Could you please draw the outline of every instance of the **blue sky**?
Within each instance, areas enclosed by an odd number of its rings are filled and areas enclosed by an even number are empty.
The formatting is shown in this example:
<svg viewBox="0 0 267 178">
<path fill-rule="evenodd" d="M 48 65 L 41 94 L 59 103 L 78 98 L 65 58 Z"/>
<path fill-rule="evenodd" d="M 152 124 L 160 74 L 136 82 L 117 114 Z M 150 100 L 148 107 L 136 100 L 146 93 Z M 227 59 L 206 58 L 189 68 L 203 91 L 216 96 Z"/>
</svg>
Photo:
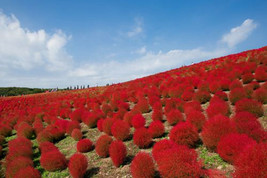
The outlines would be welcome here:
<svg viewBox="0 0 267 178">
<path fill-rule="evenodd" d="M 132 1 L 122 0 L 118 1 L 112 0 L 79 1 L 59 0 L 36 1 L 32 0 L 0 0 L 0 60 L 0 86 L 52 87 L 66 87 L 72 85 L 104 85 L 108 83 L 114 83 L 121 82 L 190 64 L 196 62 L 245 50 L 258 48 L 266 45 L 267 33 L 267 1 L 225 0 L 204 1 L 138 0 Z"/>
</svg>

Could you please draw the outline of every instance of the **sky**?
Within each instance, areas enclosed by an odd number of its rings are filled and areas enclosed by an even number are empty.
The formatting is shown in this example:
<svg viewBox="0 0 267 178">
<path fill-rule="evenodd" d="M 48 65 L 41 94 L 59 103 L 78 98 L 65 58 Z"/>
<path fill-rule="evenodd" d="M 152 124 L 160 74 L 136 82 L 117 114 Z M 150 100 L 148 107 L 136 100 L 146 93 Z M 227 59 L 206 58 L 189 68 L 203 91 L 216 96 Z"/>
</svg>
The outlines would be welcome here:
<svg viewBox="0 0 267 178">
<path fill-rule="evenodd" d="M 251 49 L 259 48 L 267 45 L 267 0 L 215 0 L 211 1 L 205 0 L 194 0 L 190 1 L 182 0 L 83 0 L 76 1 L 66 0 L 48 0 L 44 1 L 32 0 L 0 0 L 0 87 L 10 87 L 65 88 L 69 86 L 85 85 L 96 86 L 122 82 L 206 60 Z"/>
</svg>

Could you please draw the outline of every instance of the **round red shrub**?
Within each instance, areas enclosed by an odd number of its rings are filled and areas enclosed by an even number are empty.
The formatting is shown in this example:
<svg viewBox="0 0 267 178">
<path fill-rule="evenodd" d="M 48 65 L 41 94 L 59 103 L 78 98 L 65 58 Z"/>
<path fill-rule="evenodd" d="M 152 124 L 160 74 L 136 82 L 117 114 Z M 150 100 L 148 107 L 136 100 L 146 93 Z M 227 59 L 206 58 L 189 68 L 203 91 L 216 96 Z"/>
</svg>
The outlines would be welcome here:
<svg viewBox="0 0 267 178">
<path fill-rule="evenodd" d="M 240 153 L 235 162 L 235 171 L 233 175 L 233 177 L 239 178 L 248 177 L 262 177 L 262 178 L 266 177 L 267 173 L 267 168 L 266 170 L 267 164 L 267 143 L 262 143 L 251 146 L 249 146 L 241 153 Z"/>
<path fill-rule="evenodd" d="M 160 154 L 157 161 L 158 167 L 161 177 L 169 177 L 167 178 L 176 177 L 201 177 L 203 176 L 203 172 L 201 168 L 201 164 L 197 161 L 197 154 L 194 149 L 190 149 L 185 146 L 181 146 L 179 145 L 174 148 L 163 151 Z"/>
<path fill-rule="evenodd" d="M 104 131 L 103 130 L 103 123 L 104 119 L 99 119 L 97 122 L 97 127 L 100 132 Z"/>
<path fill-rule="evenodd" d="M 57 151 L 52 151 L 45 153 L 41 154 L 40 163 L 42 167 L 46 170 L 51 172 L 59 170 L 64 170 L 67 166 L 67 161 L 65 157 L 61 152 Z"/>
<path fill-rule="evenodd" d="M 80 128 L 80 123 L 76 121 L 72 121 L 70 122 L 69 122 L 66 128 L 66 132 L 68 135 L 72 135 L 71 134 L 74 129 L 80 129 L 81 127 Z"/>
<path fill-rule="evenodd" d="M 126 147 L 122 141 L 113 141 L 110 145 L 109 150 L 109 154 L 114 165 L 114 166 L 118 167 L 123 164 L 123 163 L 125 159 L 127 154 Z"/>
<path fill-rule="evenodd" d="M 226 93 L 222 91 L 219 91 L 215 93 L 215 96 L 219 97 L 221 100 L 228 101 L 228 97 Z"/>
<path fill-rule="evenodd" d="M 121 120 L 117 120 L 112 126 L 111 128 L 111 132 L 114 137 L 118 140 L 124 141 L 125 140 L 129 137 L 130 132 L 130 128 L 128 124 L 129 123 L 124 122 L 126 121 Z"/>
<path fill-rule="evenodd" d="M 234 104 L 238 101 L 244 98 L 247 98 L 248 94 L 247 96 L 247 93 L 244 88 L 235 88 L 231 90 L 229 96 L 229 98 L 232 104 Z"/>
<path fill-rule="evenodd" d="M 193 125 L 199 130 L 197 131 L 201 131 L 203 126 L 206 121 L 205 115 L 200 111 L 194 110 L 189 111 L 191 112 L 186 113 L 186 121 L 190 122 Z"/>
<path fill-rule="evenodd" d="M 41 178 L 40 172 L 36 169 L 35 170 L 32 166 L 28 166 L 28 167 L 20 169 L 15 175 L 14 178 L 19 178 L 23 177 L 28 178 Z"/>
<path fill-rule="evenodd" d="M 42 131 L 38 134 L 36 139 L 37 139 L 38 144 L 41 144 L 43 142 L 53 142 L 53 136 L 48 131 L 44 129 L 43 131 Z"/>
<path fill-rule="evenodd" d="M 136 109 L 142 113 L 148 113 L 150 111 L 150 107 L 148 102 L 147 99 L 143 98 L 142 99 L 141 98 L 135 106 Z"/>
<path fill-rule="evenodd" d="M 177 147 L 177 144 L 171 140 L 165 139 L 159 141 L 153 146 L 152 153 L 153 157 L 155 160 L 156 161 L 158 160 L 158 156 L 159 157 L 161 152 L 168 149 L 175 148 L 176 145 Z"/>
<path fill-rule="evenodd" d="M 206 121 L 206 122 L 203 127 L 202 134 L 201 132 L 203 142 L 207 147 L 207 148 L 211 150 L 215 150 L 219 141 L 221 138 L 221 137 L 230 133 L 234 133 L 236 132 L 234 126 L 234 125 L 228 117 L 221 115 L 217 115 L 212 118 Z"/>
<path fill-rule="evenodd" d="M 242 88 L 243 86 L 241 82 L 237 79 L 233 81 L 232 81 L 229 87 L 230 90 L 233 90 L 235 88 Z"/>
<path fill-rule="evenodd" d="M 190 91 L 186 91 L 182 94 L 181 98 L 182 100 L 187 101 L 191 101 L 193 99 L 194 93 L 195 92 Z"/>
<path fill-rule="evenodd" d="M 263 88 L 258 88 L 260 89 L 255 90 L 252 95 L 252 98 L 264 104 L 267 104 L 267 89 Z"/>
<path fill-rule="evenodd" d="M 203 104 L 207 102 L 211 99 L 211 96 L 209 92 L 205 91 L 198 90 L 200 91 L 196 92 L 193 98 L 195 100 L 201 103 L 202 104 Z"/>
<path fill-rule="evenodd" d="M 146 123 L 144 116 L 143 118 L 142 114 L 135 114 L 137 115 L 133 116 L 132 121 L 132 126 L 136 129 L 141 128 L 145 126 L 145 121 Z"/>
<path fill-rule="evenodd" d="M 33 128 L 26 122 L 21 122 L 18 127 L 17 131 L 17 135 L 18 137 L 22 137 L 31 138 L 33 136 L 34 132 Z"/>
<path fill-rule="evenodd" d="M 163 114 L 162 110 L 158 109 L 153 109 L 152 116 L 152 120 L 154 121 L 158 121 L 156 120 L 162 121 L 163 119 Z"/>
<path fill-rule="evenodd" d="M 267 80 L 267 74 L 266 70 L 262 67 L 258 67 L 255 72 L 255 76 L 254 76 L 257 81 L 259 82 L 263 82 Z"/>
<path fill-rule="evenodd" d="M 112 135 L 111 130 L 111 128 L 115 121 L 113 118 L 107 118 L 106 120 L 105 118 L 102 124 L 103 132 L 104 132 L 108 135 Z"/>
<path fill-rule="evenodd" d="M 247 73 L 243 75 L 242 74 L 242 78 L 243 84 L 247 84 L 251 82 L 254 78 L 253 74 L 251 73 Z"/>
<path fill-rule="evenodd" d="M 215 93 L 221 90 L 221 87 L 220 82 L 214 81 L 215 82 L 211 82 L 209 85 L 209 91 L 214 94 Z"/>
<path fill-rule="evenodd" d="M 167 120 L 170 125 L 174 125 L 178 123 L 179 122 L 185 121 L 184 120 L 184 118 L 181 112 L 179 111 L 181 110 L 175 109 L 172 110 L 168 113 L 166 115 Z"/>
<path fill-rule="evenodd" d="M 260 117 L 263 116 L 264 113 L 262 105 L 260 102 L 250 99 L 243 99 L 239 101 L 238 101 L 235 106 L 236 112 L 246 111 L 251 113 L 255 115 L 256 117 Z"/>
<path fill-rule="evenodd" d="M 200 102 L 196 101 L 189 101 L 191 102 L 186 102 L 184 105 L 184 112 L 187 113 L 191 111 L 192 110 L 202 111 L 202 108 Z"/>
<path fill-rule="evenodd" d="M 5 124 L 0 124 L 0 135 L 2 135 L 6 137 L 7 136 L 11 134 L 12 130 L 13 129 L 9 126 Z"/>
<path fill-rule="evenodd" d="M 77 144 L 77 151 L 83 153 L 91 151 L 93 148 L 93 144 L 91 140 L 89 139 L 81 139 Z"/>
<path fill-rule="evenodd" d="M 47 142 L 43 142 L 39 145 L 39 149 L 42 154 L 45 153 L 52 151 L 60 151 L 58 149 L 53 143 L 46 141 Z"/>
<path fill-rule="evenodd" d="M 138 128 L 140 129 L 136 129 L 134 133 L 133 138 L 134 144 L 135 144 L 140 148 L 147 148 L 152 142 L 152 138 L 149 132 L 146 128 Z"/>
<path fill-rule="evenodd" d="M 220 100 L 221 101 L 214 102 L 210 102 L 210 104 L 207 109 L 206 111 L 209 119 L 210 118 L 211 118 L 219 114 L 226 115 L 224 116 L 229 116 L 230 114 L 230 108 L 227 102 Z"/>
<path fill-rule="evenodd" d="M 155 173 L 155 168 L 153 160 L 151 156 L 147 153 L 143 152 L 139 152 L 134 158 L 132 162 L 130 167 L 131 173 L 133 177 L 134 178 L 153 178 Z"/>
<path fill-rule="evenodd" d="M 29 158 L 23 156 L 19 156 L 21 157 L 18 157 L 14 160 L 11 162 L 7 164 L 5 175 L 6 178 L 13 178 L 16 174 L 19 171 L 29 166 L 33 167 L 33 161 Z"/>
<path fill-rule="evenodd" d="M 78 141 L 82 139 L 83 135 L 80 129 L 74 129 L 71 134 L 72 138 L 76 141 Z"/>
<path fill-rule="evenodd" d="M 235 160 L 242 151 L 249 145 L 256 144 L 256 141 L 249 137 L 245 134 L 241 134 L 234 133 L 226 135 L 225 136 L 221 138 L 219 142 L 218 141 L 217 151 L 221 158 L 230 163 L 233 164 Z"/>
<path fill-rule="evenodd" d="M 80 178 L 84 177 L 85 174 L 88 166 L 88 161 L 86 156 L 80 153 L 77 153 L 73 155 L 70 158 L 69 165 L 68 163 L 68 168 L 70 173 L 73 178 Z"/>
<path fill-rule="evenodd" d="M 97 154 L 101 157 L 108 157 L 109 155 L 109 147 L 113 140 L 110 136 L 106 135 L 103 135 L 99 137 L 96 143 L 95 148 Z"/>
<path fill-rule="evenodd" d="M 185 145 L 189 147 L 193 147 L 199 139 L 198 133 L 196 128 L 191 124 L 188 122 L 183 122 L 185 123 L 180 123 L 173 127 L 170 132 L 170 140 L 171 140 L 180 145 Z"/>
<path fill-rule="evenodd" d="M 74 121 L 81 122 L 82 118 L 83 110 L 81 109 L 77 109 L 75 110 L 69 115 L 71 120 Z"/>
<path fill-rule="evenodd" d="M 164 133 L 165 132 L 165 128 L 162 122 L 160 121 L 153 121 L 150 125 L 148 129 L 148 130 L 152 137 L 153 138 L 161 137 Z"/>
</svg>

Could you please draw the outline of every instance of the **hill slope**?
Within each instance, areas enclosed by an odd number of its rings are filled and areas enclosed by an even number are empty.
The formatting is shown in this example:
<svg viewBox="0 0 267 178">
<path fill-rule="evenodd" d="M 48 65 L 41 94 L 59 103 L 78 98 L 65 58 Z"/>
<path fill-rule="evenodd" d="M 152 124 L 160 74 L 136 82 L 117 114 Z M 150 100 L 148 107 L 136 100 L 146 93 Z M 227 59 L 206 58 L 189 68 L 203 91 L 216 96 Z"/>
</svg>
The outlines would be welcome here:
<svg viewBox="0 0 267 178">
<path fill-rule="evenodd" d="M 71 174 L 64 163 L 58 167 L 58 171 L 54 172 L 49 171 L 42 160 L 45 160 L 45 153 L 40 149 L 45 149 L 51 152 L 62 153 L 68 159 L 77 151 L 76 144 L 81 137 L 90 139 L 96 148 L 85 153 L 89 165 L 85 174 L 86 177 L 131 177 L 130 166 L 138 152 L 152 153 L 156 170 L 153 176 L 171 177 L 178 176 L 212 177 L 218 175 L 232 177 L 232 173 L 240 177 L 258 174 L 260 176 L 267 174 L 264 168 L 266 163 L 267 117 L 267 46 L 259 49 L 247 51 L 187 66 L 127 82 L 104 87 L 98 87 L 81 90 L 62 91 L 53 93 L 47 93 L 25 96 L 0 98 L 0 141 L 3 161 L 2 173 L 8 176 L 11 169 L 15 175 L 23 166 L 11 167 L 16 163 L 12 162 L 22 155 L 33 161 L 32 166 L 44 177 L 67 177 Z M 109 148 L 109 144 L 101 144 L 99 137 L 106 134 L 114 140 L 122 140 L 127 152 L 126 159 L 119 155 L 121 151 L 111 154 L 112 159 L 99 154 Z M 25 149 L 28 146 L 17 144 L 24 149 L 17 150 L 12 147 L 11 141 L 16 142 L 17 138 L 26 137 L 32 143 L 32 147 Z M 160 159 L 154 152 L 157 148 L 167 146 L 167 142 L 174 145 L 170 150 L 158 152 Z M 250 154 L 259 154 L 249 156 L 253 161 L 244 161 L 247 155 L 242 153 L 251 153 L 250 149 L 258 150 Z M 122 157 L 123 162 L 118 167 L 113 166 L 114 159 Z M 51 142 L 55 146 L 41 145 L 45 141 Z M 137 172 L 142 174 L 142 170 L 137 166 Z M 188 153 L 188 159 L 182 157 Z M 158 142 L 164 138 L 166 142 Z M 148 168 L 143 174 L 149 172 Z M 52 158 L 53 162 L 58 158 Z M 185 148 L 178 145 L 185 145 Z M 224 145 L 229 145 L 226 149 Z"/>
</svg>

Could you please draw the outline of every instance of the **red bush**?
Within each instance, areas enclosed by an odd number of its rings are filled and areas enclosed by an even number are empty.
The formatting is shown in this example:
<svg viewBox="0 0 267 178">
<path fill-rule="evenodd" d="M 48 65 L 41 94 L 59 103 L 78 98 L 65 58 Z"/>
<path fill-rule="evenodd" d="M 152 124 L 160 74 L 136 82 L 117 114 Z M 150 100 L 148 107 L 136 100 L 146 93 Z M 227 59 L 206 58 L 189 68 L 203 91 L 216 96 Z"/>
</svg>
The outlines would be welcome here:
<svg viewBox="0 0 267 178">
<path fill-rule="evenodd" d="M 194 95 L 194 92 L 190 91 L 186 91 L 182 94 L 181 98 L 182 100 L 187 101 L 191 101 Z"/>
<path fill-rule="evenodd" d="M 259 82 L 263 82 L 267 80 L 267 73 L 265 69 L 266 68 L 260 67 L 258 67 L 255 72 L 255 76 L 254 76 L 257 81 Z"/>
<path fill-rule="evenodd" d="M 178 123 L 179 122 L 185 121 L 184 120 L 184 118 L 181 112 L 177 109 L 174 109 L 172 110 L 168 113 L 166 115 L 167 120 L 170 125 L 174 125 Z"/>
<path fill-rule="evenodd" d="M 103 130 L 103 125 L 104 119 L 99 119 L 97 122 L 97 127 L 100 132 L 104 131 Z"/>
<path fill-rule="evenodd" d="M 138 101 L 139 102 L 135 105 L 134 109 L 135 108 L 142 113 L 148 113 L 150 111 L 150 107 L 148 102 L 147 99 L 143 98 L 142 99 Z"/>
<path fill-rule="evenodd" d="M 130 132 L 130 128 L 128 124 L 129 123 L 125 123 L 127 122 L 120 120 L 116 120 L 118 121 L 114 121 L 116 122 L 112 125 L 111 130 L 112 135 L 118 140 L 124 141 L 125 140 L 129 137 Z"/>
<path fill-rule="evenodd" d="M 238 101 L 235 106 L 236 112 L 246 111 L 251 113 L 255 115 L 256 117 L 260 117 L 263 116 L 264 112 L 263 109 L 262 104 L 254 100 L 250 99 L 243 99 L 239 101 Z"/>
<path fill-rule="evenodd" d="M 108 135 L 112 135 L 111 130 L 113 123 L 114 125 L 115 119 L 111 118 L 107 118 L 106 120 L 105 118 L 102 124 L 103 132 L 104 132 Z"/>
<path fill-rule="evenodd" d="M 15 175 L 14 178 L 19 178 L 23 177 L 28 178 L 41 178 L 40 172 L 36 169 L 32 168 L 34 167 L 29 166 L 28 167 L 20 169 Z"/>
<path fill-rule="evenodd" d="M 214 81 L 215 82 L 210 82 L 209 87 L 209 91 L 214 94 L 215 93 L 221 90 L 221 87 L 220 82 Z"/>
<path fill-rule="evenodd" d="M 211 99 L 211 96 L 209 92 L 205 91 L 202 91 L 200 90 L 196 92 L 193 98 L 195 100 L 201 103 L 202 104 L 206 103 L 207 102 Z"/>
<path fill-rule="evenodd" d="M 247 84 L 251 82 L 254 78 L 253 74 L 251 73 L 247 73 L 243 75 L 242 74 L 242 78 L 243 84 Z"/>
<path fill-rule="evenodd" d="M 233 133 L 231 134 L 229 134 L 222 137 L 218 143 L 217 150 L 217 151 L 221 158 L 230 163 L 233 164 L 235 160 L 238 156 L 246 147 L 247 146 L 252 144 L 256 144 L 256 141 L 249 137 L 245 134 L 241 134 Z"/>
<path fill-rule="evenodd" d="M 87 157 L 80 153 L 77 153 L 73 155 L 70 158 L 69 165 L 68 163 L 68 168 L 70 173 L 73 178 L 82 178 L 85 174 L 88 166 L 88 162 Z"/>
<path fill-rule="evenodd" d="M 267 168 L 266 170 L 267 164 L 267 144 L 265 143 L 262 143 L 251 146 L 249 146 L 241 153 L 240 153 L 235 162 L 235 171 L 233 177 L 239 178 L 248 177 L 262 177 L 262 178 L 266 177 L 267 173 Z"/>
<path fill-rule="evenodd" d="M 196 128 L 191 124 L 188 122 L 183 122 L 185 123 L 180 123 L 173 127 L 170 132 L 170 140 L 171 140 L 180 145 L 185 145 L 189 147 L 193 147 L 195 144 L 199 139 L 198 133 Z"/>
<path fill-rule="evenodd" d="M 221 100 L 228 101 L 228 97 L 226 93 L 222 91 L 219 91 L 215 93 L 215 96 L 219 97 Z"/>
<path fill-rule="evenodd" d="M 21 122 L 18 127 L 17 132 L 17 136 L 20 137 L 24 137 L 29 138 L 29 139 L 33 136 L 34 132 L 33 128 L 27 123 L 25 122 Z"/>
<path fill-rule="evenodd" d="M 237 79 L 233 81 L 232 81 L 229 87 L 230 90 L 233 90 L 235 88 L 242 88 L 243 86 L 241 82 Z"/>
<path fill-rule="evenodd" d="M 191 101 L 184 104 L 184 112 L 187 113 L 191 111 L 192 110 L 202 111 L 202 108 L 200 102 L 196 101 Z"/>
<path fill-rule="evenodd" d="M 44 130 L 44 127 L 42 123 L 41 119 L 36 119 L 33 124 L 33 128 L 36 135 L 37 135 L 42 131 Z"/>
<path fill-rule="evenodd" d="M 39 149 L 42 154 L 45 153 L 53 151 L 60 151 L 58 149 L 53 143 L 49 142 L 43 142 L 39 145 Z"/>
<path fill-rule="evenodd" d="M 51 142 L 53 142 L 53 136 L 46 130 L 41 131 L 39 134 L 38 134 L 36 139 L 37 139 L 38 144 L 41 144 L 43 142 L 48 142 L 46 141 Z"/>
<path fill-rule="evenodd" d="M 140 128 L 136 130 L 135 131 L 133 136 L 133 140 L 134 144 L 135 144 L 140 148 L 145 148 L 149 146 L 152 142 L 152 138 L 150 134 L 146 128 Z"/>
<path fill-rule="evenodd" d="M 231 119 L 234 121 L 237 131 L 242 134 L 242 133 L 246 134 L 258 142 L 267 140 L 267 135 L 262 126 L 254 115 L 248 112 L 238 112 L 240 113 L 236 113 L 236 115 Z"/>
<path fill-rule="evenodd" d="M 162 177 L 190 177 L 201 177 L 203 176 L 203 172 L 201 169 L 201 165 L 197 160 L 197 153 L 192 149 L 190 149 L 185 146 L 176 146 L 175 148 L 169 149 L 166 150 L 161 152 L 159 157 L 157 161 L 158 167 L 159 172 Z"/>
<path fill-rule="evenodd" d="M 229 96 L 229 98 L 232 104 L 234 104 L 238 101 L 244 98 L 247 98 L 248 96 L 248 95 L 244 88 L 235 88 L 231 90 Z"/>
<path fill-rule="evenodd" d="M 234 125 L 228 117 L 221 115 L 217 115 L 207 121 L 206 122 L 203 127 L 202 132 L 202 138 L 203 142 L 207 147 L 207 148 L 211 150 L 215 150 L 219 141 L 221 138 L 221 137 L 230 133 L 234 133 L 236 132 L 234 126 Z"/>
<path fill-rule="evenodd" d="M 132 162 L 130 167 L 131 173 L 133 178 L 153 178 L 155 173 L 154 163 L 152 157 L 147 153 L 143 152 L 139 152 L 134 158 Z"/>
<path fill-rule="evenodd" d="M 114 166 L 118 167 L 123 164 L 123 163 L 125 159 L 127 154 L 126 147 L 123 143 L 122 141 L 113 141 L 110 145 L 109 150 L 109 154 L 114 165 Z"/>
<path fill-rule="evenodd" d="M 153 158 L 157 161 L 159 156 L 160 156 L 160 154 L 161 152 L 166 150 L 169 149 L 174 148 L 178 145 L 176 143 L 171 140 L 170 140 L 165 139 L 161 140 L 154 145 L 152 151 Z"/>
<path fill-rule="evenodd" d="M 75 110 L 69 115 L 71 120 L 74 121 L 81 122 L 82 118 L 83 110 L 81 109 L 77 109 Z"/>
<path fill-rule="evenodd" d="M 136 129 L 141 128 L 145 126 L 145 121 L 146 123 L 144 116 L 143 118 L 142 114 L 135 114 L 137 115 L 133 116 L 132 121 L 132 126 Z"/>
<path fill-rule="evenodd" d="M 165 132 L 165 128 L 162 122 L 160 121 L 153 121 L 150 125 L 148 129 L 148 130 L 152 137 L 153 138 L 161 137 L 164 133 Z"/>
<path fill-rule="evenodd" d="M 211 118 L 219 114 L 221 114 L 225 116 L 229 116 L 230 114 L 230 108 L 227 102 L 220 100 L 221 101 L 214 102 L 210 102 L 210 104 L 207 109 L 206 111 L 209 118 Z"/>
<path fill-rule="evenodd" d="M 74 129 L 71 134 L 72 138 L 76 141 L 78 141 L 82 139 L 83 135 L 80 129 Z"/>
<path fill-rule="evenodd" d="M 21 157 L 18 157 L 14 160 L 11 162 L 7 164 L 5 175 L 6 178 L 13 178 L 16 174 L 19 171 L 29 166 L 33 167 L 33 161 L 29 158 L 23 156 L 19 156 Z M 23 178 L 25 176 L 24 174 Z"/>
<path fill-rule="evenodd" d="M 152 120 L 154 121 L 158 121 L 156 120 L 162 121 L 163 119 L 163 114 L 162 110 L 157 109 L 153 109 L 152 116 Z"/>
<path fill-rule="evenodd" d="M 186 113 L 186 121 L 190 122 L 193 125 L 199 130 L 197 131 L 201 131 L 203 126 L 206 121 L 205 115 L 200 111 L 194 110 L 189 111 L 191 112 Z"/>
<path fill-rule="evenodd" d="M 54 171 L 60 170 L 64 170 L 67 166 L 67 161 L 65 157 L 61 152 L 57 151 L 49 151 L 51 152 L 43 153 L 41 154 L 40 163 L 41 165 L 45 170 L 53 172 Z"/>
<path fill-rule="evenodd" d="M 91 140 L 89 139 L 84 139 L 80 140 L 77 144 L 77 151 L 83 153 L 91 151 L 93 148 L 93 144 Z"/>
<path fill-rule="evenodd" d="M 260 89 L 255 90 L 252 95 L 252 98 L 264 104 L 267 104 L 267 89 L 263 88 L 258 88 Z"/>
<path fill-rule="evenodd" d="M 6 137 L 7 136 L 11 134 L 12 130 L 13 129 L 9 126 L 5 124 L 0 124 L 0 135 L 2 135 Z"/>
<path fill-rule="evenodd" d="M 70 122 L 69 122 L 66 129 L 66 133 L 69 135 L 71 135 L 72 131 L 75 129 L 80 129 L 81 127 L 80 128 L 80 123 L 76 121 L 72 121 Z"/>
<path fill-rule="evenodd" d="M 110 136 L 106 135 L 103 135 L 99 137 L 96 143 L 95 148 L 97 154 L 101 157 L 107 157 L 109 154 L 109 147 L 113 140 Z"/>
</svg>

